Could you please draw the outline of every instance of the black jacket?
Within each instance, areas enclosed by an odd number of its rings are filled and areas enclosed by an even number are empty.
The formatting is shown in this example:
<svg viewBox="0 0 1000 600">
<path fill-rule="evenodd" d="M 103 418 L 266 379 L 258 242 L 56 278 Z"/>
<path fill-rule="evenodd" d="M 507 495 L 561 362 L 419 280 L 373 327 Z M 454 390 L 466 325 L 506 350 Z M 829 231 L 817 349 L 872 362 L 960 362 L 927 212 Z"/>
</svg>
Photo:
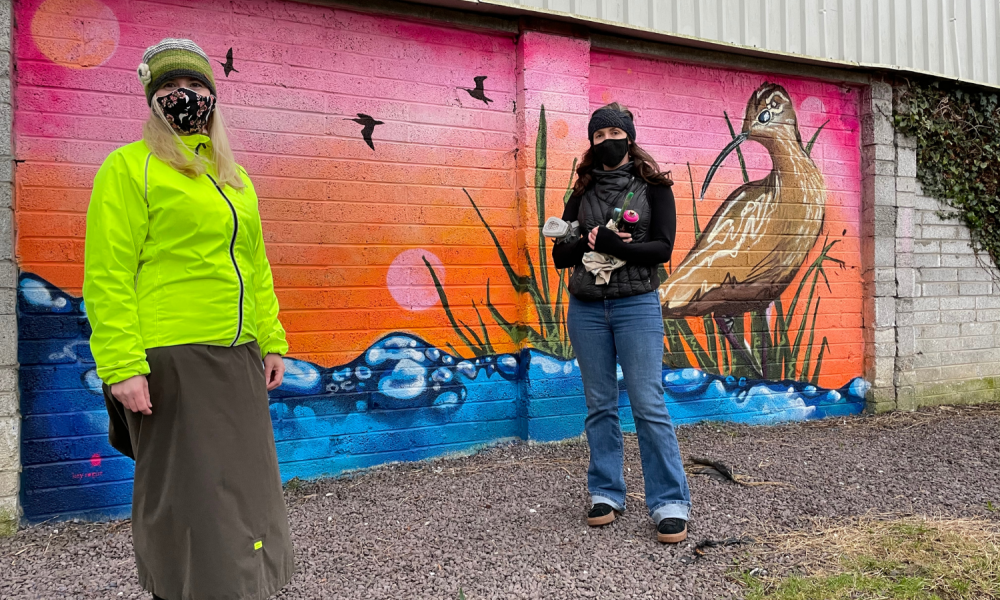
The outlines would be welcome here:
<svg viewBox="0 0 1000 600">
<path fill-rule="evenodd" d="M 583 237 L 575 242 L 555 244 L 552 255 L 556 268 L 574 268 L 569 285 L 570 292 L 578 299 L 588 301 L 625 297 L 653 291 L 659 286 L 658 266 L 670 260 L 676 228 L 676 216 L 673 196 L 670 186 L 651 186 L 635 174 L 631 164 L 612 171 L 594 170 L 594 183 L 582 194 L 572 197 L 566 206 L 562 218 L 567 221 L 580 221 Z M 594 227 L 599 227 L 595 250 L 625 260 L 627 264 L 613 272 L 608 285 L 597 285 L 593 276 L 582 267 L 582 256 L 588 251 L 587 236 Z M 622 206 L 628 191 L 635 192 L 628 207 L 640 213 L 640 221 L 633 234 L 633 242 L 625 243 L 613 232 L 605 227 L 615 208 Z"/>
</svg>

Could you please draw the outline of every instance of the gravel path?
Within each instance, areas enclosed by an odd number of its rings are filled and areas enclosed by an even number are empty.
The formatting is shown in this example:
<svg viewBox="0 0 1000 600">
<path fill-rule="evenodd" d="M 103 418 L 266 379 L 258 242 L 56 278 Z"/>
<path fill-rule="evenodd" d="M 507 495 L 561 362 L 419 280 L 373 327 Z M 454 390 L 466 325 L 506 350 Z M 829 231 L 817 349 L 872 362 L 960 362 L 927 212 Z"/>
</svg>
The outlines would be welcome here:
<svg viewBox="0 0 1000 600">
<path fill-rule="evenodd" d="M 575 599 L 593 597 L 663 598 L 739 598 L 741 589 L 725 578 L 735 554 L 716 550 L 696 560 L 692 557 L 693 542 L 793 528 L 812 517 L 842 517 L 873 513 L 903 513 L 1000 518 L 986 508 L 988 500 L 1000 506 L 1000 409 L 996 405 L 760 428 L 726 425 L 703 425 L 678 429 L 683 454 L 721 460 L 748 477 L 791 485 L 743 487 L 702 476 L 690 477 L 695 508 L 689 541 L 675 548 L 658 544 L 644 506 L 637 445 L 634 436 L 626 438 L 630 509 L 610 527 L 594 530 L 585 526 L 587 447 L 582 442 L 497 447 L 473 457 L 386 467 L 352 479 L 326 480 L 286 492 L 297 556 L 297 574 L 278 599 L 456 599 L 461 586 L 469 600 L 492 598 Z M 128 521 L 102 524 L 62 523 L 31 528 L 0 542 L 0 598 L 148 598 L 136 583 Z"/>
</svg>

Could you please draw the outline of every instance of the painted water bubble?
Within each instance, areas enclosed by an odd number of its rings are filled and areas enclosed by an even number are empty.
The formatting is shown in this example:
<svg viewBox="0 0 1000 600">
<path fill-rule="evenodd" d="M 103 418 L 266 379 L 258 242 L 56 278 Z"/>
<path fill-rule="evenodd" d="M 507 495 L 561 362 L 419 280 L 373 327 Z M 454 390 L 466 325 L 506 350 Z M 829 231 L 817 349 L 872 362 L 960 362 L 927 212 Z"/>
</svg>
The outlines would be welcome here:
<svg viewBox="0 0 1000 600">
<path fill-rule="evenodd" d="M 424 390 L 426 386 L 426 368 L 410 359 L 406 358 L 399 361 L 391 373 L 379 380 L 379 391 L 385 395 L 395 399 L 406 400 L 418 397 Z"/>
<path fill-rule="evenodd" d="M 408 359 L 418 363 L 423 363 L 426 359 L 424 354 L 417 349 L 417 340 L 403 336 L 392 336 L 383 339 L 371 347 L 366 354 L 366 361 L 369 365 L 376 366 L 390 360 Z"/>
<path fill-rule="evenodd" d="M 496 363 L 499 370 L 506 375 L 516 375 L 518 364 L 516 357 L 509 355 L 502 355 L 497 359 Z"/>
<path fill-rule="evenodd" d="M 319 385 L 321 380 L 320 371 L 313 365 L 306 362 L 288 358 L 282 358 L 285 366 L 285 374 L 282 387 L 291 391 L 302 393 L 313 393 Z"/>
<path fill-rule="evenodd" d="M 445 367 L 440 367 L 433 372 L 431 376 L 432 380 L 439 383 L 446 383 L 451 381 L 453 376 L 451 370 Z"/>
<path fill-rule="evenodd" d="M 21 280 L 20 291 L 22 298 L 32 307 L 38 309 L 46 309 L 53 312 L 65 312 L 72 309 L 72 305 L 67 298 L 53 289 L 45 283 L 31 278 L 25 278 Z"/>
<path fill-rule="evenodd" d="M 469 361 L 462 361 L 455 367 L 458 372 L 464 376 L 470 379 L 474 379 L 476 376 L 477 368 Z"/>
</svg>

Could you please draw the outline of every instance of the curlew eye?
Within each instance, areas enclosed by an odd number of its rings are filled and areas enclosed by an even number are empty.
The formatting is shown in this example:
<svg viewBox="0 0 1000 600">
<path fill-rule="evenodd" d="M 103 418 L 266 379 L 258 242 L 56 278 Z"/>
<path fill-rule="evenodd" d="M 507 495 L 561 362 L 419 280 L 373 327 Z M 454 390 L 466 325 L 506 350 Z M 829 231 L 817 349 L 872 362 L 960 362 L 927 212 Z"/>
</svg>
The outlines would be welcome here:
<svg viewBox="0 0 1000 600">
<path fill-rule="evenodd" d="M 758 117 L 758 121 L 763 124 L 767 123 L 771 120 L 772 116 L 770 111 L 766 109 L 760 113 Z"/>
<path fill-rule="evenodd" d="M 779 105 L 778 101 L 776 100 L 772 100 L 770 103 L 769 107 L 772 109 L 777 109 Z"/>
</svg>

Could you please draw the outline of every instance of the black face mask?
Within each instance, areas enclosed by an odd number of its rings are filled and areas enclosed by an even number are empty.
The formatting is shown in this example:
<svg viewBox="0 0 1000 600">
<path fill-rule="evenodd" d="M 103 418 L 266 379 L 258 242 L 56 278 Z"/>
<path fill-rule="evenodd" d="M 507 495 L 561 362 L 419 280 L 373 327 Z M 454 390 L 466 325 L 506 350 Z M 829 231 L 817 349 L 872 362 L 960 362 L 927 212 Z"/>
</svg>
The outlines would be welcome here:
<svg viewBox="0 0 1000 600">
<path fill-rule="evenodd" d="M 592 149 L 595 158 L 599 164 L 611 168 L 616 168 L 622 161 L 628 153 L 629 143 L 627 138 L 619 139 L 606 139 L 602 142 L 593 146 Z"/>
</svg>

